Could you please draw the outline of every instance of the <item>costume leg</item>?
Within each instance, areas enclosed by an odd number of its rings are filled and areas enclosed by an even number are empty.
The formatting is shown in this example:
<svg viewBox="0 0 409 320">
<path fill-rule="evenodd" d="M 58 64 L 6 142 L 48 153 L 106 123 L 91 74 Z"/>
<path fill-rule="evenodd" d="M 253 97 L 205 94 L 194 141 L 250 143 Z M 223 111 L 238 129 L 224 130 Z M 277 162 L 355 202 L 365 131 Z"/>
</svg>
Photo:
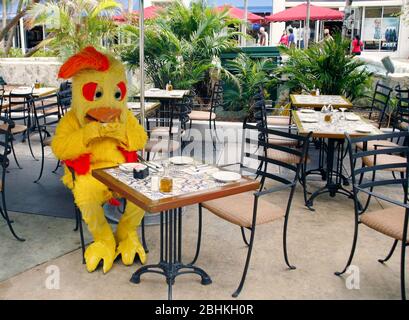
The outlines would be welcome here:
<svg viewBox="0 0 409 320">
<path fill-rule="evenodd" d="M 94 238 L 94 242 L 85 250 L 85 258 L 87 270 L 91 272 L 97 268 L 101 260 L 103 260 L 103 272 L 106 273 L 111 269 L 115 258 L 115 252 L 116 244 L 112 230 L 105 217 L 102 205 L 106 200 L 110 198 L 111 194 L 107 188 L 101 183 L 92 177 L 93 176 L 79 176 L 75 182 L 75 186 L 73 190 L 75 201 L 82 214 L 83 219 L 87 225 L 90 232 Z"/>
<path fill-rule="evenodd" d="M 116 256 L 122 255 L 122 262 L 126 265 L 132 265 L 136 254 L 137 253 L 142 264 L 145 264 L 146 260 L 146 254 L 142 245 L 139 240 L 137 233 L 137 227 L 139 226 L 144 215 L 144 211 L 131 202 L 127 202 L 126 209 L 122 217 L 119 222 L 116 233 L 116 238 L 118 245 Z"/>
<path fill-rule="evenodd" d="M 111 269 L 115 258 L 115 250 L 116 244 L 112 230 L 104 215 L 104 211 L 101 205 L 95 204 L 91 204 L 87 205 L 84 205 L 79 208 L 91 234 L 93 235 L 94 241 L 85 251 L 85 258 L 87 270 L 92 273 L 98 266 L 101 260 L 103 260 L 103 272 L 106 273 Z"/>
</svg>

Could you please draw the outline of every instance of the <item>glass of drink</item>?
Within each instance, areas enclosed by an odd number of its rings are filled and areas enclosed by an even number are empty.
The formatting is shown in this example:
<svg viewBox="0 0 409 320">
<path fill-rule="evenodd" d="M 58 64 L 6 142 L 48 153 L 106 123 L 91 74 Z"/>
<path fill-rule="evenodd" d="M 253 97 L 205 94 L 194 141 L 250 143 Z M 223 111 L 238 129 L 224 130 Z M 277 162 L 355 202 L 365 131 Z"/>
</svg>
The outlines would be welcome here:
<svg viewBox="0 0 409 320">
<path fill-rule="evenodd" d="M 169 173 L 169 164 L 166 164 L 162 167 L 164 167 L 164 171 L 159 183 L 159 188 L 160 192 L 164 193 L 168 193 L 172 192 L 173 188 L 173 180 Z"/>
</svg>

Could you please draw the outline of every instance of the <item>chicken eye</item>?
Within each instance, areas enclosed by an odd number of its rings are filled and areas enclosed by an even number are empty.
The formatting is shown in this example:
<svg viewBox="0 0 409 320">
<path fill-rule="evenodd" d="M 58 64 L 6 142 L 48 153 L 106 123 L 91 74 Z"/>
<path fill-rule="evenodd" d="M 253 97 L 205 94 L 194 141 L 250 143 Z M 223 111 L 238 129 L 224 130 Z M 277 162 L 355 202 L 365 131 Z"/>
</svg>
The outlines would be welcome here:
<svg viewBox="0 0 409 320">
<path fill-rule="evenodd" d="M 97 83 L 91 82 L 89 82 L 84 85 L 82 89 L 84 98 L 89 101 L 94 101 L 98 100 L 103 96 L 103 92 L 102 87 L 100 87 Z"/>
<path fill-rule="evenodd" d="M 117 88 L 114 95 L 115 99 L 119 101 L 121 100 L 122 94 L 119 88 Z"/>
<path fill-rule="evenodd" d="M 127 92 L 126 85 L 123 81 L 122 81 L 118 83 L 117 86 L 114 96 L 116 100 L 121 101 L 123 100 L 126 95 L 126 90 Z"/>
</svg>

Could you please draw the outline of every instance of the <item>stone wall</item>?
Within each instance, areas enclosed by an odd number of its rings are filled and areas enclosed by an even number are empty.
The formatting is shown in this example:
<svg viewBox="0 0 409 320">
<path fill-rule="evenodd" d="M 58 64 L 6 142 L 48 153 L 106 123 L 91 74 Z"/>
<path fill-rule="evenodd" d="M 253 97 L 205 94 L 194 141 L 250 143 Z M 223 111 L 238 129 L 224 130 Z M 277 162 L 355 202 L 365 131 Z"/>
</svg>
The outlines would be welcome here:
<svg viewBox="0 0 409 320">
<path fill-rule="evenodd" d="M 58 70 L 62 63 L 56 58 L 50 58 L 0 58 L 0 74 L 8 84 L 17 85 L 32 85 L 37 80 L 46 86 L 58 86 L 59 82 L 57 79 Z"/>
</svg>

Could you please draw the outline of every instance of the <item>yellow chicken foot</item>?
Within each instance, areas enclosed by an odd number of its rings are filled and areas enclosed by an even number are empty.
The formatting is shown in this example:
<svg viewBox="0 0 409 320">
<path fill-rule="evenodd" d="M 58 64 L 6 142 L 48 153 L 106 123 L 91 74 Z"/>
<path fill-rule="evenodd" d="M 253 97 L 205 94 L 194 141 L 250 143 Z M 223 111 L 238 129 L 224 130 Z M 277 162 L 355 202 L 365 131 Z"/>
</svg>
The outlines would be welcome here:
<svg viewBox="0 0 409 320">
<path fill-rule="evenodd" d="M 134 260 L 137 253 L 142 264 L 146 264 L 147 257 L 143 247 L 139 240 L 136 229 L 139 226 L 144 215 L 144 210 L 143 210 L 132 203 L 127 201 L 126 209 L 124 214 L 119 222 L 116 233 L 116 238 L 118 245 L 115 258 L 121 255 L 123 264 L 128 265 L 133 265 Z"/>
<path fill-rule="evenodd" d="M 88 272 L 93 272 L 98 266 L 101 260 L 103 260 L 103 272 L 106 273 L 111 269 L 115 258 L 115 252 L 116 242 L 112 230 L 105 217 L 102 206 L 95 204 L 87 204 L 79 207 L 83 217 L 83 219 L 87 225 L 90 232 L 93 235 L 94 241 L 85 251 L 85 259 Z"/>
</svg>

